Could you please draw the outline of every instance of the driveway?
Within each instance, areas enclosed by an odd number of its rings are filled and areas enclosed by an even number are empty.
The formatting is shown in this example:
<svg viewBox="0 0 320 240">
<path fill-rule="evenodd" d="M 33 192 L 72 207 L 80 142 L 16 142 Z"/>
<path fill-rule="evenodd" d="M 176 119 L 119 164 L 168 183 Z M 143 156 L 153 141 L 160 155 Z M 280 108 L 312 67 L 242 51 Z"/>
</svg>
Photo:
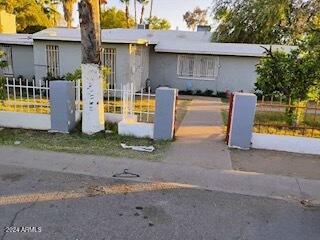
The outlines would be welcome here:
<svg viewBox="0 0 320 240">
<path fill-rule="evenodd" d="M 0 228 L 2 232 L 7 226 L 22 227 L 41 227 L 41 233 L 8 233 L 0 232 L 0 240 L 53 240 L 57 239 L 72 240 L 86 240 L 90 239 L 99 240 L 128 240 L 143 239 L 147 240 L 168 239 L 224 239 L 271 240 L 269 239 L 311 240 L 320 239 L 320 209 L 316 207 L 312 208 L 303 207 L 300 203 L 273 199 L 218 192 L 202 189 L 187 185 L 145 183 L 132 182 L 125 180 L 87 176 L 79 174 L 62 173 L 2 165 L 0 165 Z"/>
</svg>

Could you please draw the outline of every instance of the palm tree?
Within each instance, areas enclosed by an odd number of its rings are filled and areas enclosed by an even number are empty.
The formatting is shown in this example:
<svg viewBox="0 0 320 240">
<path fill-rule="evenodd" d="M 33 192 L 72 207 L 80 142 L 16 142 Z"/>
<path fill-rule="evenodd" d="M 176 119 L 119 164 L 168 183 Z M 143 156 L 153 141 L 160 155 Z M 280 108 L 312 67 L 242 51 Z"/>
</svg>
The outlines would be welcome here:
<svg viewBox="0 0 320 240">
<path fill-rule="evenodd" d="M 129 14 L 129 10 L 130 0 L 120 0 L 121 3 L 125 4 L 126 8 L 125 6 L 126 21 L 127 27 L 128 28 L 130 27 L 129 23 L 129 19 L 130 15 Z"/>
<path fill-rule="evenodd" d="M 153 0 L 151 0 L 150 3 L 150 14 L 149 19 L 153 18 L 152 17 L 153 7 Z"/>
<path fill-rule="evenodd" d="M 72 27 L 72 23 L 73 17 L 72 19 L 73 12 L 73 8 L 74 4 L 78 1 L 76 0 L 62 0 L 64 14 L 64 18 L 67 24 L 67 27 L 70 28 Z"/>
<path fill-rule="evenodd" d="M 134 4 L 135 18 L 135 25 L 137 25 L 137 0 L 134 0 Z"/>
<path fill-rule="evenodd" d="M 142 6 L 141 13 L 140 24 L 144 23 L 143 22 L 143 18 L 145 9 L 145 7 L 149 2 L 149 0 L 137 0 Z"/>
</svg>

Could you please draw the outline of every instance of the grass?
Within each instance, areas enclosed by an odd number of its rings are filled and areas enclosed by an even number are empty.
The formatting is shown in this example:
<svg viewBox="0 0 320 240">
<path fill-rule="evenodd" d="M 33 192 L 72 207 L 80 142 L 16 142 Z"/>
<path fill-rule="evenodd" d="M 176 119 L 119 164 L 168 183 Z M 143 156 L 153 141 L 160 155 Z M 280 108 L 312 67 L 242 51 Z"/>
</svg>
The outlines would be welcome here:
<svg viewBox="0 0 320 240">
<path fill-rule="evenodd" d="M 284 112 L 279 112 L 261 111 L 257 111 L 255 119 L 255 123 L 267 124 L 274 125 L 287 125 L 286 118 L 287 120 L 287 118 Z M 304 125 L 311 128 L 314 127 L 320 128 L 320 115 L 310 114 L 312 113 L 306 113 L 305 118 L 305 120 L 300 124 L 303 128 Z"/>
<path fill-rule="evenodd" d="M 227 126 L 228 120 L 228 111 L 226 110 L 221 110 L 221 114 L 224 125 Z"/>
<path fill-rule="evenodd" d="M 275 112 L 257 111 L 255 117 L 255 125 L 252 132 L 260 133 L 264 133 L 282 135 L 300 136 L 313 137 L 320 137 L 320 130 L 314 129 L 313 131 L 312 128 L 320 128 L 320 115 L 316 115 L 307 113 L 305 117 L 305 121 L 299 126 L 302 128 L 295 128 L 287 126 L 286 118 L 285 113 L 281 112 Z M 222 110 L 221 113 L 224 124 L 227 125 L 228 117 L 228 110 Z"/>
<path fill-rule="evenodd" d="M 0 145 L 13 145 L 17 141 L 21 142 L 19 146 L 33 149 L 82 154 L 88 154 L 109 156 L 116 157 L 133 158 L 157 161 L 159 161 L 163 159 L 164 154 L 170 145 L 170 141 L 155 141 L 148 139 L 139 139 L 132 137 L 121 136 L 115 133 L 108 134 L 103 132 L 91 136 L 85 135 L 78 131 L 69 134 L 51 133 L 44 131 L 39 131 L 16 129 L 5 129 L 0 132 Z M 129 145 L 143 145 L 147 146 L 152 145 L 157 149 L 152 153 L 145 153 L 123 149 L 120 145 L 121 143 L 125 143 Z"/>
<path fill-rule="evenodd" d="M 50 114 L 50 105 L 48 100 L 44 99 L 34 99 L 30 98 L 28 101 L 25 97 L 21 99 L 19 98 L 14 101 L 12 100 L 6 100 L 0 101 L 0 111 L 17 112 L 35 113 L 44 114 Z M 144 112 L 138 115 L 138 119 L 143 122 L 153 122 L 153 114 L 149 115 L 147 120 L 147 112 L 151 113 L 155 113 L 155 98 L 153 97 L 147 98 L 149 97 L 143 97 L 142 99 L 139 97 L 135 99 L 134 108 L 134 112 Z M 110 98 L 109 101 L 105 100 L 104 103 L 104 108 L 105 112 L 121 114 L 123 103 L 121 99 L 117 98 Z M 80 104 L 82 105 L 82 101 Z"/>
<path fill-rule="evenodd" d="M 49 133 L 46 131 L 39 131 L 16 129 L 3 129 L 0 133 L 0 145 L 15 145 L 15 142 L 19 141 L 20 142 L 19 146 L 32 149 L 53 151 L 62 152 L 84 154 L 102 155 L 106 156 L 141 159 L 156 161 L 160 161 L 164 158 L 165 154 L 171 143 L 171 141 L 154 141 L 150 139 L 138 139 L 133 137 L 121 136 L 117 134 L 117 127 L 113 124 L 106 124 L 106 128 L 111 130 L 115 133 L 107 133 L 103 132 L 90 136 L 82 134 L 78 127 L 75 131 L 69 134 Z M 120 145 L 121 143 L 125 143 L 129 145 L 142 145 L 146 146 L 153 145 L 156 150 L 152 153 L 140 152 L 124 149 Z M 187 111 L 187 107 L 191 101 L 185 100 L 179 100 L 177 108 L 177 124 L 180 124 Z"/>
<path fill-rule="evenodd" d="M 178 129 L 187 112 L 188 106 L 190 105 L 191 101 L 192 100 L 187 100 L 183 99 L 185 100 L 178 100 L 176 112 L 176 129 Z"/>
<path fill-rule="evenodd" d="M 0 111 L 17 112 L 39 113 L 44 114 L 49 114 L 50 110 L 49 104 L 48 100 L 44 99 L 40 100 L 41 99 L 31 99 L 28 101 L 25 99 L 16 99 L 15 101 L 11 100 L 0 100 Z"/>
<path fill-rule="evenodd" d="M 143 97 L 142 100 L 139 96 L 135 98 L 134 111 L 138 111 L 147 112 L 148 110 L 151 112 L 155 112 L 155 97 L 150 97 L 150 99 L 146 98 L 148 97 Z M 109 104 L 107 100 L 104 101 L 104 108 L 106 112 L 110 111 L 116 113 L 121 113 L 122 105 L 123 103 L 121 99 L 117 98 L 113 99 L 115 98 L 110 97 L 109 102 Z"/>
</svg>

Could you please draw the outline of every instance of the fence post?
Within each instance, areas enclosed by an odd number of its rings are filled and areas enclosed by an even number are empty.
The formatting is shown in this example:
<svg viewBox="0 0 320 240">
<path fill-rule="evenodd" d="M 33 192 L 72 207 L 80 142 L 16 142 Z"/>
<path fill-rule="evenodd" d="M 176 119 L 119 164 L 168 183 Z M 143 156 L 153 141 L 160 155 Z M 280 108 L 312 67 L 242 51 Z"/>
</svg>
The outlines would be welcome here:
<svg viewBox="0 0 320 240">
<path fill-rule="evenodd" d="M 234 93 L 232 111 L 230 125 L 230 129 L 228 146 L 232 148 L 247 149 L 251 148 L 252 131 L 254 120 L 256 107 L 257 99 L 256 95 L 247 93 Z"/>
<path fill-rule="evenodd" d="M 68 81 L 50 81 L 50 94 L 51 116 L 51 131 L 56 132 L 68 133 L 74 128 L 76 124 L 75 117 L 75 112 L 76 108 L 75 103 L 75 87 L 74 82 Z"/>
<path fill-rule="evenodd" d="M 154 140 L 169 140 L 173 139 L 174 134 L 175 112 L 176 105 L 177 89 L 174 89 L 165 87 L 161 87 L 156 90 L 156 107 L 154 127 Z"/>
</svg>

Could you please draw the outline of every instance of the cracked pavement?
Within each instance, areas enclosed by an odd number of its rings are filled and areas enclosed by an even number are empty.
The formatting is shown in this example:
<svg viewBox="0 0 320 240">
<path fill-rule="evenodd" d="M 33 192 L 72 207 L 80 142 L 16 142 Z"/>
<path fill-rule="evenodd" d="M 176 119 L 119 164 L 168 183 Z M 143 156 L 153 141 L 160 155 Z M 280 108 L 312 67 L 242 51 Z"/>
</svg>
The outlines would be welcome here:
<svg viewBox="0 0 320 240">
<path fill-rule="evenodd" d="M 79 174 L 63 173 L 4 165 L 0 165 L 0 227 L 1 231 L 7 226 L 25 227 L 41 227 L 41 233 L 8 233 L 0 232 L 0 240 L 37 240 L 64 239 L 68 240 L 137 239 L 229 239 L 268 240 L 272 239 L 309 240 L 315 240 L 320 239 L 320 206 L 311 206 L 295 201 L 288 201 L 201 189 L 190 185 L 167 183 L 141 182 L 109 178 L 87 176 Z"/>
</svg>

